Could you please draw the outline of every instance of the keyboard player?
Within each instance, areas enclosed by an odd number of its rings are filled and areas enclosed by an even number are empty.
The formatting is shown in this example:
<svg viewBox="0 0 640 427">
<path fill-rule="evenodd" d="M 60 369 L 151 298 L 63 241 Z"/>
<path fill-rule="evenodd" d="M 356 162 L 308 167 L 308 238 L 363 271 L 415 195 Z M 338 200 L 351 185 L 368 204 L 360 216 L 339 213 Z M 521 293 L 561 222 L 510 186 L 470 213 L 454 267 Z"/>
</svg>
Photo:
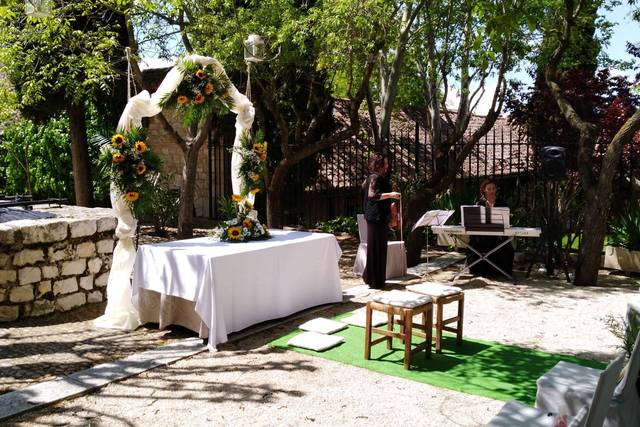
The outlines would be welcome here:
<svg viewBox="0 0 640 427">
<path fill-rule="evenodd" d="M 490 209 L 494 207 L 508 207 L 498 196 L 498 189 L 496 180 L 492 178 L 487 178 L 481 182 L 480 189 L 480 197 L 476 204 Z M 489 256 L 490 260 L 511 276 L 513 271 L 514 248 L 512 244 L 507 244 Z M 485 253 L 496 247 L 507 238 L 500 236 L 485 236 L 471 235 L 469 244 L 479 251 Z M 486 261 L 482 261 L 471 267 L 470 272 L 474 275 L 489 277 L 498 276 L 502 274 Z M 479 258 L 474 252 L 468 250 L 467 255 L 467 266 Z"/>
</svg>

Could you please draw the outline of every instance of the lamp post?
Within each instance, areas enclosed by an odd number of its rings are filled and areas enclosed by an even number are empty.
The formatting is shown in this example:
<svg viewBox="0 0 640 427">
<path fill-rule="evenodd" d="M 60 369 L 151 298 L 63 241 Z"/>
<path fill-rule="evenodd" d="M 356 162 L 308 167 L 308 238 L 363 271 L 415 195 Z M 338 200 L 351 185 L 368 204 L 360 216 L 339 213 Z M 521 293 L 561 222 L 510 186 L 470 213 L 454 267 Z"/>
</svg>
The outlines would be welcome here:
<svg viewBox="0 0 640 427">
<path fill-rule="evenodd" d="M 265 51 L 265 43 L 261 36 L 251 33 L 243 43 L 244 47 L 244 59 L 247 66 L 247 76 L 246 95 L 249 100 L 251 100 L 251 63 L 260 63 L 264 61 Z"/>
<path fill-rule="evenodd" d="M 244 58 L 245 62 L 250 63 L 259 63 L 264 61 L 265 55 L 265 43 L 261 36 L 252 33 L 248 37 L 243 43 L 244 45 Z"/>
<path fill-rule="evenodd" d="M 49 0 L 25 0 L 25 15 L 36 18 L 42 18 L 51 17 L 51 11 L 49 3 Z"/>
</svg>

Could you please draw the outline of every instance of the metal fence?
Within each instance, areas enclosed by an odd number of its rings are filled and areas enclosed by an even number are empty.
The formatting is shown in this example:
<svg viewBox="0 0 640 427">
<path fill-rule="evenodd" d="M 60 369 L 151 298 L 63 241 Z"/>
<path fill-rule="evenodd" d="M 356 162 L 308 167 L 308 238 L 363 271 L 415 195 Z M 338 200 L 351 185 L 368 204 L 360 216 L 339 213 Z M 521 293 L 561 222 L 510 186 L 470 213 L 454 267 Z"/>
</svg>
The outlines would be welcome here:
<svg viewBox="0 0 640 427">
<path fill-rule="evenodd" d="M 375 149 L 373 141 L 360 138 L 354 138 L 338 143 L 293 167 L 283 193 L 282 203 L 286 224 L 307 226 L 340 216 L 352 216 L 361 211 L 362 201 L 361 184 L 366 177 L 368 160 Z M 505 125 L 503 121 L 503 125 L 495 127 L 477 143 L 472 152 L 466 159 L 451 188 L 452 197 L 461 203 L 472 203 L 477 196 L 480 181 L 490 175 L 498 180 L 502 198 L 524 209 L 534 209 L 537 202 L 536 185 L 539 179 L 539 163 L 538 154 L 542 145 L 565 145 L 569 154 L 568 167 L 575 170 L 575 146 L 568 144 L 535 144 L 515 129 Z M 414 129 L 398 132 L 390 138 L 388 149 L 392 163 L 392 178 L 401 187 L 412 181 L 430 178 L 435 168 L 434 146 L 430 142 L 424 129 L 416 124 Z M 222 195 L 229 195 L 231 191 L 230 176 L 230 154 L 228 149 L 233 143 L 233 138 L 218 138 L 209 144 L 209 156 L 212 172 L 210 176 L 210 217 L 217 217 L 217 200 Z M 640 162 L 624 162 L 628 166 L 621 171 L 618 184 L 640 172 Z M 260 211 L 266 209 L 263 195 L 257 201 Z M 640 152 L 626 154 L 640 161 Z M 458 152 L 462 149 L 463 141 L 452 148 Z"/>
<path fill-rule="evenodd" d="M 300 165 L 292 171 L 285 194 L 284 207 L 287 223 L 309 225 L 339 216 L 352 216 L 361 210 L 362 202 L 361 184 L 367 176 L 367 161 L 376 148 L 371 141 L 353 138 L 347 141 L 343 141 L 320 153 L 313 160 Z M 454 198 L 471 203 L 476 196 L 479 180 L 491 175 L 500 181 L 503 194 L 521 199 L 523 195 L 530 195 L 530 188 L 535 184 L 536 168 L 535 159 L 536 147 L 512 129 L 494 129 L 478 142 L 473 151 L 467 158 L 452 187 Z M 388 149 L 392 164 L 392 179 L 401 188 L 413 181 L 430 178 L 435 168 L 434 146 L 430 142 L 423 128 L 416 126 L 414 130 L 396 133 L 390 138 Z M 453 147 L 458 153 L 462 148 L 463 142 Z"/>
</svg>

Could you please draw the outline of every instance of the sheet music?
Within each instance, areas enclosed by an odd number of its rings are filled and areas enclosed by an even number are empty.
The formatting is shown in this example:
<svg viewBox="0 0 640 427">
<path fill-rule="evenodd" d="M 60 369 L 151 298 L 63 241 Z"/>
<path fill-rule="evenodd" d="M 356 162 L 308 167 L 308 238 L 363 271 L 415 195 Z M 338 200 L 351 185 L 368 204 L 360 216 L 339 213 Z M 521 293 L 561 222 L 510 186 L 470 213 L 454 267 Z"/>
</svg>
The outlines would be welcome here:
<svg viewBox="0 0 640 427">
<path fill-rule="evenodd" d="M 411 230 L 413 231 L 417 228 L 423 226 L 432 226 L 443 225 L 453 214 L 455 210 L 430 210 L 425 213 L 416 223 Z"/>
</svg>

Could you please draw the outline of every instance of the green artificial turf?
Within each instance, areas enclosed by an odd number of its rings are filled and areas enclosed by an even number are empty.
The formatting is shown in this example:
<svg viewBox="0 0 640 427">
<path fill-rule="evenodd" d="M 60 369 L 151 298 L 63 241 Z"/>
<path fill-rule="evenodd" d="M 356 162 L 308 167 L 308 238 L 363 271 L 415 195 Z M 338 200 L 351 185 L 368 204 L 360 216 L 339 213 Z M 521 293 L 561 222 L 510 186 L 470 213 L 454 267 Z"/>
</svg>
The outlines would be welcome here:
<svg viewBox="0 0 640 427">
<path fill-rule="evenodd" d="M 561 360 L 604 370 L 605 364 L 574 357 L 547 353 L 535 350 L 465 338 L 461 346 L 456 345 L 454 336 L 444 335 L 442 353 L 436 354 L 434 345 L 431 359 L 426 359 L 424 352 L 412 354 L 410 371 L 403 368 L 403 347 L 399 340 L 394 339 L 392 350 L 387 350 L 385 342 L 375 345 L 372 349 L 370 360 L 364 360 L 364 328 L 349 326 L 348 328 L 334 333 L 345 338 L 345 342 L 324 352 L 318 352 L 287 346 L 288 340 L 303 331 L 296 331 L 272 341 L 269 345 L 348 364 L 390 375 L 462 392 L 502 400 L 516 400 L 529 405 L 534 405 L 536 390 L 536 380 Z M 413 343 L 417 342 L 421 338 L 413 337 Z M 380 335 L 373 333 L 374 339 Z"/>
</svg>

